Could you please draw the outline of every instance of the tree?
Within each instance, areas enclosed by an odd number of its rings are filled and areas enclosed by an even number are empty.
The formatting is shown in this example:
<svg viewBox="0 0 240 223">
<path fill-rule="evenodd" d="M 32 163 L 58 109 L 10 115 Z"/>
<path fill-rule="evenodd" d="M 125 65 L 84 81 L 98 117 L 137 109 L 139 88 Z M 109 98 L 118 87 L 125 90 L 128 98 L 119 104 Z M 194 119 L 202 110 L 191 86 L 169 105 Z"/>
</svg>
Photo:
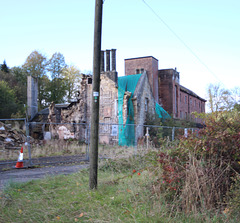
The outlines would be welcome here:
<svg viewBox="0 0 240 223">
<path fill-rule="evenodd" d="M 209 108 L 212 113 L 220 111 L 230 110 L 234 108 L 235 103 L 237 103 L 235 99 L 234 98 L 234 94 L 232 90 L 228 90 L 223 88 L 218 84 L 216 85 L 210 84 L 208 88 L 208 95 L 209 99 L 208 100 L 208 104 Z"/>
<path fill-rule="evenodd" d="M 63 79 L 59 78 L 54 78 L 53 80 L 49 81 L 47 88 L 48 94 L 47 100 L 47 104 L 50 104 L 51 102 L 58 103 L 63 103 L 64 101 L 64 97 L 66 94 L 66 86 Z"/>
<path fill-rule="evenodd" d="M 51 77 L 51 80 L 48 85 L 48 89 L 49 95 L 48 102 L 51 103 L 51 102 L 58 103 L 63 103 L 64 101 L 64 97 L 66 94 L 66 85 L 65 81 L 63 77 L 63 71 L 66 67 L 66 65 L 64 57 L 61 53 L 54 53 L 48 63 L 47 69 Z"/>
<path fill-rule="evenodd" d="M 14 67 L 10 69 L 8 73 L 1 71 L 0 72 L 0 80 L 5 81 L 10 89 L 14 92 L 15 98 L 15 102 L 17 105 L 16 114 L 17 112 L 19 117 L 24 117 L 25 115 L 24 103 L 25 105 L 27 101 L 27 76 L 23 69 L 20 67 Z"/>
<path fill-rule="evenodd" d="M 14 67 L 12 68 L 11 69 L 11 74 L 12 74 L 14 79 L 16 82 L 16 83 L 13 87 L 16 99 L 16 102 L 18 106 L 18 115 L 14 117 L 25 117 L 25 109 L 24 105 L 27 105 L 27 75 L 23 68 L 21 67 Z"/>
<path fill-rule="evenodd" d="M 27 86 L 27 74 L 23 68 L 21 67 L 12 67 L 11 70 L 11 72 L 17 82 L 22 84 L 26 86 Z"/>
<path fill-rule="evenodd" d="M 0 105 L 1 103 L 0 110 L 0 118 L 11 118 L 11 115 L 17 111 L 17 106 L 15 98 L 14 92 L 8 85 L 5 81 L 0 81 Z"/>
<path fill-rule="evenodd" d="M 54 53 L 48 62 L 48 70 L 50 73 L 52 79 L 57 78 L 62 78 L 62 73 L 64 68 L 66 68 L 66 65 L 64 56 L 61 53 L 57 52 L 59 53 Z"/>
<path fill-rule="evenodd" d="M 46 72 L 46 61 L 47 63 L 46 57 L 45 57 L 37 51 L 33 51 L 27 58 L 24 64 L 23 65 L 23 69 L 24 67 L 26 71 L 29 76 L 33 76 L 37 78 L 41 78 Z"/>
<path fill-rule="evenodd" d="M 6 72 L 4 73 L 9 73 L 9 69 L 7 65 L 5 59 L 3 63 L 1 66 L 1 71 Z"/>
<path fill-rule="evenodd" d="M 236 106 L 240 105 L 240 87 L 236 87 L 231 90 L 233 98 L 235 103 L 234 106 L 236 105 Z"/>
<path fill-rule="evenodd" d="M 33 51 L 27 58 L 24 64 L 23 63 L 23 68 L 24 68 L 27 74 L 27 75 L 35 77 L 38 79 L 38 99 L 39 107 L 41 110 L 44 106 L 44 102 L 45 100 L 44 96 L 46 92 L 45 86 L 43 82 L 46 78 L 46 69 L 47 61 L 46 57 L 41 54 L 37 51 Z"/>
<path fill-rule="evenodd" d="M 76 66 L 71 65 L 65 68 L 64 67 L 63 73 L 63 77 L 66 84 L 66 100 L 69 102 L 76 100 L 76 96 L 80 86 L 81 77 L 80 70 L 75 67 Z"/>
</svg>

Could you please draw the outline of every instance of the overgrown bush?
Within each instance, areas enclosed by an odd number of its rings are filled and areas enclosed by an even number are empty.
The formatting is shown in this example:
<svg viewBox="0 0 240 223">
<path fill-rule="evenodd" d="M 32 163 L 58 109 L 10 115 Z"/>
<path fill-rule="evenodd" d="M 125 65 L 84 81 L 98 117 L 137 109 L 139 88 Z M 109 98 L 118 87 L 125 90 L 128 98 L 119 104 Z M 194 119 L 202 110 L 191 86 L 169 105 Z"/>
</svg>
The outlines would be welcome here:
<svg viewBox="0 0 240 223">
<path fill-rule="evenodd" d="M 150 140 L 155 147 L 158 148 L 167 140 L 172 140 L 173 127 L 177 127 L 174 131 L 174 138 L 176 139 L 180 136 L 184 135 L 184 128 L 195 128 L 197 127 L 196 123 L 186 120 L 175 119 L 171 118 L 163 120 L 156 115 L 147 114 L 146 118 L 145 125 L 149 125 L 149 130 Z M 143 133 L 146 134 L 146 132 Z"/>
<path fill-rule="evenodd" d="M 161 164 L 163 171 L 160 175 L 157 182 L 158 187 L 154 185 L 156 193 L 167 192 L 168 196 L 168 200 L 172 202 L 172 208 L 189 213 L 195 213 L 204 212 L 218 208 L 224 210 L 230 201 L 230 197 L 228 197 L 229 191 L 235 191 L 235 197 L 240 196 L 238 191 L 229 188 L 235 188 L 236 182 L 231 179 L 240 174 L 240 166 L 239 162 L 240 158 L 240 116 L 237 110 L 226 112 L 222 112 L 217 114 L 205 115 L 205 121 L 206 127 L 201 130 L 198 134 L 194 133 L 190 134 L 188 138 L 182 137 L 177 147 L 166 152 L 158 154 L 158 162 Z M 238 207 L 236 202 L 232 198 L 231 203 Z"/>
<path fill-rule="evenodd" d="M 228 201 L 228 205 L 226 209 L 225 210 L 225 214 L 229 215 L 233 218 L 240 219 L 240 177 L 238 174 L 237 176 L 233 178 L 233 184 L 231 186 L 229 193 L 227 194 L 229 199 Z"/>
</svg>

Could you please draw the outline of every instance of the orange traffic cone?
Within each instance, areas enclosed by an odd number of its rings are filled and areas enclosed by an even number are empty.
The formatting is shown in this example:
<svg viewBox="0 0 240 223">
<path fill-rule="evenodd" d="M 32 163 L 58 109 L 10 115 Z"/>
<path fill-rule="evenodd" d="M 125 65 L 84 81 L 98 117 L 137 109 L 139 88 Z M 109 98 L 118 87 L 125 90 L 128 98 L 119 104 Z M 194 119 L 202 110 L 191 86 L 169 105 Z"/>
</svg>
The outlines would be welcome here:
<svg viewBox="0 0 240 223">
<path fill-rule="evenodd" d="M 21 147 L 21 150 L 19 154 L 18 160 L 16 164 L 15 168 L 23 168 L 23 147 Z"/>
</svg>

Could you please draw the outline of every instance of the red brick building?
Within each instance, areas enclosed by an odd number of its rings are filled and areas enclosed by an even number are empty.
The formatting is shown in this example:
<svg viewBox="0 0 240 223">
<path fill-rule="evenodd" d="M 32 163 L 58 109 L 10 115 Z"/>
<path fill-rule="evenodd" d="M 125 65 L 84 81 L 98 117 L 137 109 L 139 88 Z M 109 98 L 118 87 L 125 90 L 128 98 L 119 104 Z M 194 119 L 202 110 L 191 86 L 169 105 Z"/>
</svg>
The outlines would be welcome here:
<svg viewBox="0 0 240 223">
<path fill-rule="evenodd" d="M 148 78 L 152 91 L 153 95 L 156 101 L 158 102 L 158 81 L 156 81 L 158 78 L 158 60 L 155 58 L 151 56 L 147 57 L 141 57 L 137 58 L 125 59 L 125 76 L 143 73 L 145 70 L 147 73 Z"/>
<path fill-rule="evenodd" d="M 205 104 L 206 100 L 200 97 L 192 91 L 180 85 L 180 77 L 179 73 L 176 69 L 162 69 L 158 70 L 158 60 L 151 56 L 147 56 L 149 57 L 144 57 L 125 59 L 125 75 L 130 75 L 134 74 L 143 73 L 143 71 L 146 71 L 153 95 L 155 99 L 173 118 L 180 119 L 185 119 L 190 120 L 196 122 L 201 122 L 201 119 L 195 118 L 192 112 L 203 113 L 205 112 Z"/>
</svg>

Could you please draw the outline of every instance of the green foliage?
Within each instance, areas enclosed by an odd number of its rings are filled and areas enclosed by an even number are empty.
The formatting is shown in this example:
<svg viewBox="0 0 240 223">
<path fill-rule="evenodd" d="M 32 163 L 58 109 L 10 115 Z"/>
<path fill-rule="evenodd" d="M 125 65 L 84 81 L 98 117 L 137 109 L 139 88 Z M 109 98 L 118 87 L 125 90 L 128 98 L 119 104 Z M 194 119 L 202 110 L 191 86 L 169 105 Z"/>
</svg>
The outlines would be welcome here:
<svg viewBox="0 0 240 223">
<path fill-rule="evenodd" d="M 8 85 L 5 81 L 0 81 L 0 117 L 3 118 L 10 118 L 12 113 L 16 112 L 17 107 L 16 100 L 14 92 Z"/>
<path fill-rule="evenodd" d="M 8 114 L 9 118 L 12 116 L 18 117 L 22 117 L 21 118 L 25 116 L 25 111 L 24 104 L 26 104 L 27 98 L 27 86 L 26 78 L 27 80 L 26 74 L 22 68 L 18 67 L 14 67 L 10 69 L 8 73 L 1 71 L 0 72 L 0 80 L 5 81 L 11 89 L 13 92 L 15 100 L 12 102 L 17 105 L 13 107 L 16 109 L 11 108 L 11 113 Z M 5 105 L 8 106 L 8 104 Z"/>
<path fill-rule="evenodd" d="M 63 103 L 64 101 L 64 97 L 66 93 L 66 85 L 64 79 L 60 78 L 55 78 L 50 81 L 49 81 L 46 89 L 44 89 L 48 92 L 47 99 L 46 99 L 49 105 L 52 101 L 53 102 L 57 104 L 58 103 Z"/>
<path fill-rule="evenodd" d="M 150 125 L 149 130 L 150 139 L 156 147 L 159 147 L 168 140 L 168 141 L 172 139 L 172 134 L 173 128 L 171 127 L 178 127 L 174 129 L 175 136 L 173 137 L 176 139 L 180 136 L 184 135 L 184 131 L 183 128 L 196 128 L 196 123 L 191 122 L 187 120 L 180 120 L 171 118 L 163 120 L 156 115 L 154 116 L 147 114 L 146 117 L 145 125 Z M 158 126 L 165 126 L 163 127 L 157 127 Z M 151 126 L 155 126 L 155 127 L 151 127 Z"/>
<path fill-rule="evenodd" d="M 3 63 L 0 67 L 0 70 L 6 73 L 9 73 L 9 69 L 7 65 L 5 59 Z"/>
<path fill-rule="evenodd" d="M 32 76 L 37 78 L 41 78 L 46 72 L 46 64 L 47 60 L 45 56 L 42 55 L 42 54 L 35 50 L 28 56 L 24 64 L 23 63 L 23 68 L 24 68 L 28 76 Z"/>
<path fill-rule="evenodd" d="M 72 66 L 67 66 L 65 62 L 64 56 L 60 53 L 54 53 L 49 60 L 43 55 L 39 52 L 35 50 L 28 56 L 24 64 L 20 67 L 14 67 L 10 69 L 7 66 L 5 61 L 0 67 L 0 80 L 5 81 L 12 90 L 16 100 L 12 102 L 17 106 L 12 106 L 11 111 L 8 115 L 10 119 L 10 117 L 25 117 L 25 107 L 23 106 L 27 104 L 27 76 L 30 75 L 37 78 L 38 82 L 38 106 L 40 110 L 50 105 L 51 102 L 58 103 L 71 102 L 72 100 L 76 100 L 77 91 L 79 86 L 80 80 L 81 79 L 80 72 L 76 67 Z"/>
<path fill-rule="evenodd" d="M 63 97 L 66 95 L 67 85 L 65 80 L 63 76 L 63 71 L 66 67 L 64 56 L 60 53 L 54 53 L 47 63 L 47 69 L 51 78 L 51 82 L 50 80 L 47 87 L 47 89 L 46 89 L 49 94 L 49 96 L 47 99 L 48 104 L 52 103 L 50 102 L 59 103 L 63 103 L 65 98 Z"/>
<path fill-rule="evenodd" d="M 237 176 L 233 178 L 233 183 L 230 190 L 228 194 L 229 199 L 228 204 L 226 211 L 227 213 L 225 214 L 230 214 L 232 217 L 233 218 L 239 219 L 240 217 L 240 175 L 238 174 Z"/>
<path fill-rule="evenodd" d="M 66 68 L 66 65 L 64 56 L 61 53 L 57 52 L 59 53 L 54 53 L 47 63 L 48 64 L 47 67 L 48 72 L 50 73 L 51 79 L 60 78 L 62 78 L 63 69 Z"/>
<path fill-rule="evenodd" d="M 39 108 L 41 109 L 45 107 L 45 105 L 44 103 L 46 99 L 45 97 L 46 89 L 44 83 L 46 72 L 47 58 L 37 51 L 33 51 L 27 58 L 25 62 L 22 67 L 24 69 L 28 76 L 32 76 L 38 79 L 38 98 Z"/>
<path fill-rule="evenodd" d="M 77 95 L 79 90 L 81 78 L 80 70 L 75 67 L 76 66 L 71 65 L 65 68 L 64 67 L 63 74 L 64 80 L 66 87 L 67 101 L 70 102 L 77 99 Z"/>
<path fill-rule="evenodd" d="M 183 210 L 187 213 L 199 213 L 218 208 L 224 208 L 229 198 L 227 195 L 235 183 L 231 177 L 240 174 L 240 166 L 239 162 L 240 158 L 240 115 L 237 109 L 226 112 L 221 112 L 205 115 L 205 121 L 206 127 L 202 129 L 197 133 L 190 133 L 187 138 L 181 137 L 178 145 L 174 148 L 169 148 L 167 152 L 159 154 L 159 162 L 162 166 L 163 172 L 159 173 L 159 181 L 157 181 L 158 189 L 156 193 L 163 191 L 167 193 L 166 196 L 170 202 L 175 202 L 174 208 Z M 166 182 L 163 185 L 162 181 Z"/>
<path fill-rule="evenodd" d="M 239 111 L 234 110 L 232 111 L 218 112 L 218 115 L 216 117 L 215 113 L 206 115 L 205 122 L 206 127 L 199 131 L 199 136 L 201 137 L 196 137 L 196 135 L 191 135 L 186 139 L 182 138 L 178 149 L 184 151 L 184 155 L 190 151 L 195 151 L 197 154 L 204 155 L 207 159 L 211 157 L 211 159 L 223 159 L 227 163 L 231 164 L 240 158 L 239 156 L 240 154 L 239 148 L 240 144 L 240 118 Z"/>
<path fill-rule="evenodd" d="M 166 126 L 176 127 L 189 128 L 196 128 L 196 123 L 191 121 L 192 120 L 188 120 L 182 119 L 183 120 L 178 119 L 174 119 L 172 118 L 170 119 L 166 119 L 163 124 Z"/>
<path fill-rule="evenodd" d="M 12 117 L 21 118 L 25 117 L 25 109 L 26 109 L 25 105 L 27 105 L 27 76 L 24 70 L 20 67 L 15 67 L 11 68 L 11 73 L 16 81 L 14 81 L 15 86 L 11 86 L 14 91 L 16 98 L 16 102 L 18 106 L 17 111 Z"/>
</svg>

